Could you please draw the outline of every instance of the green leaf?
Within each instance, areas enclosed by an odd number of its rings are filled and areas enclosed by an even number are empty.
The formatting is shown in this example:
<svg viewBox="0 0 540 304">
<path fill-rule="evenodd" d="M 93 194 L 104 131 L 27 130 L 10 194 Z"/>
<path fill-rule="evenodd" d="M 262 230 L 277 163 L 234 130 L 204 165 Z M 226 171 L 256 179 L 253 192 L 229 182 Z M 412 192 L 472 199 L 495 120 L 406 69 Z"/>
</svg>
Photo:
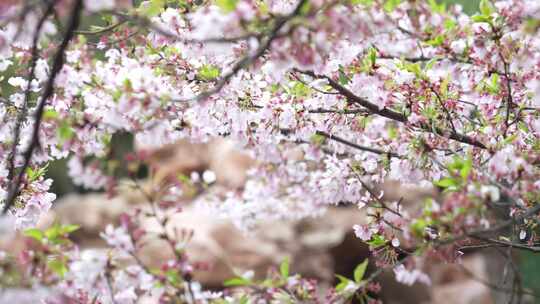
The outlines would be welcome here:
<svg viewBox="0 0 540 304">
<path fill-rule="evenodd" d="M 281 262 L 280 267 L 280 273 L 283 279 L 290 277 L 289 276 L 289 260 L 290 259 L 286 258 Z"/>
<path fill-rule="evenodd" d="M 442 81 L 440 85 L 440 90 L 443 97 L 446 98 L 447 94 L 448 94 L 448 90 L 449 80 L 450 76 L 446 76 Z"/>
<path fill-rule="evenodd" d="M 302 5 L 299 11 L 300 16 L 301 15 L 304 15 L 308 14 L 311 8 L 311 5 L 310 1 L 305 1 Z"/>
<path fill-rule="evenodd" d="M 239 303 L 240 304 L 248 304 L 249 302 L 249 297 L 246 295 L 244 295 L 240 298 Z"/>
<path fill-rule="evenodd" d="M 492 14 L 495 10 L 494 6 L 493 5 L 490 0 L 481 0 L 479 6 L 480 11 L 484 16 L 488 16 Z"/>
<path fill-rule="evenodd" d="M 342 291 L 347 287 L 348 283 L 349 282 L 342 282 L 338 283 L 335 287 L 336 291 Z"/>
<path fill-rule="evenodd" d="M 61 234 L 61 226 L 57 223 L 51 227 L 45 230 L 45 235 L 49 240 L 54 241 L 58 239 Z"/>
<path fill-rule="evenodd" d="M 513 134 L 504 139 L 503 144 L 503 145 L 507 145 L 512 143 L 514 140 L 518 138 L 518 134 Z"/>
<path fill-rule="evenodd" d="M 206 65 L 201 66 L 198 71 L 198 77 L 202 80 L 207 81 L 211 81 L 219 77 L 220 76 L 220 72 L 219 68 L 213 65 L 208 64 L 204 64 Z"/>
<path fill-rule="evenodd" d="M 385 245 L 387 241 L 386 240 L 384 236 L 378 234 L 374 234 L 371 239 L 371 240 L 366 242 L 366 243 L 375 248 Z"/>
<path fill-rule="evenodd" d="M 409 63 L 405 62 L 404 65 L 405 70 L 409 72 L 414 73 L 416 77 L 421 78 L 422 76 L 422 69 L 419 63 Z"/>
<path fill-rule="evenodd" d="M 388 12 L 392 12 L 401 2 L 401 0 L 387 0 L 384 5 L 384 10 Z"/>
<path fill-rule="evenodd" d="M 389 126 L 387 130 L 388 132 L 388 137 L 391 139 L 396 139 L 398 135 L 397 128 L 396 128 L 392 126 L 390 126 L 390 128 Z"/>
<path fill-rule="evenodd" d="M 423 236 L 425 229 L 428 225 L 428 223 L 423 219 L 416 219 L 411 225 L 411 229 L 415 235 L 419 237 Z"/>
<path fill-rule="evenodd" d="M 247 279 L 239 277 L 235 278 L 233 278 L 225 281 L 223 284 L 225 287 L 242 286 L 250 285 L 251 283 L 251 281 Z"/>
<path fill-rule="evenodd" d="M 456 28 L 457 24 L 453 19 L 446 19 L 444 22 L 444 26 L 446 30 L 451 30 L 455 28 Z"/>
<path fill-rule="evenodd" d="M 35 180 L 36 178 L 36 171 L 31 167 L 27 167 L 26 170 L 26 174 L 30 182 Z"/>
<path fill-rule="evenodd" d="M 498 95 L 500 91 L 499 79 L 499 75 L 495 73 L 493 73 L 490 78 L 489 80 L 485 80 L 478 84 L 477 89 L 481 92 L 487 92 L 493 95 Z"/>
<path fill-rule="evenodd" d="M 306 97 L 310 95 L 311 91 L 311 90 L 309 87 L 298 81 L 295 81 L 290 91 L 292 95 L 293 95 L 296 97 Z"/>
<path fill-rule="evenodd" d="M 59 116 L 59 115 L 55 110 L 51 109 L 48 109 L 43 112 L 43 119 L 46 120 L 53 120 L 58 118 Z"/>
<path fill-rule="evenodd" d="M 368 259 L 365 259 L 361 264 L 357 265 L 357 266 L 354 271 L 354 279 L 356 283 L 360 283 L 360 282 L 363 278 L 368 265 Z"/>
<path fill-rule="evenodd" d="M 138 9 L 139 12 L 147 17 L 153 17 L 158 15 L 161 11 L 165 5 L 165 0 L 149 0 L 151 1 L 143 2 L 145 5 L 141 5 Z"/>
<path fill-rule="evenodd" d="M 60 229 L 60 233 L 63 234 L 68 234 L 73 232 L 79 229 L 81 227 L 78 225 L 71 224 L 69 225 L 63 225 Z"/>
<path fill-rule="evenodd" d="M 443 44 L 445 40 L 445 36 L 443 35 L 438 35 L 432 39 L 426 41 L 425 43 L 431 46 L 435 47 L 439 46 Z"/>
<path fill-rule="evenodd" d="M 315 145 L 319 146 L 323 145 L 326 140 L 326 137 L 320 134 L 315 133 L 310 137 L 310 141 Z"/>
<path fill-rule="evenodd" d="M 441 14 L 445 13 L 446 9 L 446 4 L 443 2 L 439 4 L 436 0 L 429 0 L 428 2 L 430 6 L 430 7 L 433 11 L 438 13 Z"/>
<path fill-rule="evenodd" d="M 492 23 L 493 19 L 491 16 L 477 15 L 475 15 L 470 18 L 475 22 L 478 23 L 484 22 L 482 23 Z"/>
<path fill-rule="evenodd" d="M 446 177 L 434 182 L 435 185 L 442 188 L 451 190 L 452 189 L 456 189 L 459 185 L 459 184 L 454 178 L 448 177 Z"/>
<path fill-rule="evenodd" d="M 167 281 L 171 283 L 171 285 L 176 286 L 177 286 L 182 282 L 182 278 L 178 272 L 176 270 L 172 269 L 170 270 L 168 270 L 165 275 L 166 275 Z"/>
<path fill-rule="evenodd" d="M 47 264 L 49 268 L 62 278 L 63 278 L 65 274 L 68 270 L 66 264 L 62 261 L 58 259 L 52 259 L 54 260 L 49 260 Z"/>
<path fill-rule="evenodd" d="M 375 48 L 373 47 L 372 46 L 369 50 L 368 54 L 368 58 L 369 58 L 371 64 L 374 65 L 376 64 L 376 57 L 377 53 Z"/>
<path fill-rule="evenodd" d="M 74 130 L 71 126 L 68 121 L 64 120 L 65 121 L 62 121 L 58 127 L 57 132 L 59 139 L 60 137 L 60 142 L 62 143 L 73 138 L 74 134 Z"/>
<path fill-rule="evenodd" d="M 48 169 L 49 162 L 46 165 L 40 168 L 34 169 L 31 167 L 27 167 L 26 171 L 27 179 L 31 182 L 38 180 L 40 177 L 44 176 Z"/>
<path fill-rule="evenodd" d="M 494 87 L 498 87 L 499 79 L 499 75 L 497 73 L 493 73 L 491 76 L 491 85 Z"/>
<path fill-rule="evenodd" d="M 335 289 L 338 291 L 341 291 L 345 289 L 351 280 L 341 275 L 337 274 L 336 275 L 340 282 L 336 285 Z"/>
<path fill-rule="evenodd" d="M 357 5 L 372 6 L 374 1 L 375 0 L 351 0 L 351 4 L 353 5 Z"/>
<path fill-rule="evenodd" d="M 238 2 L 238 0 L 216 0 L 216 3 L 224 12 L 229 13 L 235 10 Z"/>
<path fill-rule="evenodd" d="M 341 85 L 347 85 L 349 82 L 350 81 L 348 77 L 342 69 L 340 67 L 339 72 L 339 78 L 338 80 Z"/>
<path fill-rule="evenodd" d="M 26 230 L 23 232 L 23 235 L 34 239 L 40 242 L 43 240 L 44 236 L 43 232 L 40 230 L 35 228 L 31 228 Z"/>
<path fill-rule="evenodd" d="M 462 166 L 460 170 L 460 175 L 464 181 L 467 180 L 468 177 L 472 169 L 472 160 L 471 158 L 467 158 L 466 160 L 462 162 Z"/>
</svg>

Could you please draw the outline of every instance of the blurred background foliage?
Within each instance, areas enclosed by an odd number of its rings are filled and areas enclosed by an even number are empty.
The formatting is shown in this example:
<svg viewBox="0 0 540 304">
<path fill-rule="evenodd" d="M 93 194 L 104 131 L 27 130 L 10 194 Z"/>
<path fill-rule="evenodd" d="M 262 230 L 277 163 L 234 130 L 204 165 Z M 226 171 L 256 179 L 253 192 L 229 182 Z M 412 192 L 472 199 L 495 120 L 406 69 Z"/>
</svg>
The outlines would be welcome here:
<svg viewBox="0 0 540 304">
<path fill-rule="evenodd" d="M 454 4 L 458 4 L 462 6 L 464 11 L 466 13 L 471 15 L 478 11 L 480 0 L 446 0 L 442 1 L 439 1 L 449 4 L 449 5 Z"/>
</svg>

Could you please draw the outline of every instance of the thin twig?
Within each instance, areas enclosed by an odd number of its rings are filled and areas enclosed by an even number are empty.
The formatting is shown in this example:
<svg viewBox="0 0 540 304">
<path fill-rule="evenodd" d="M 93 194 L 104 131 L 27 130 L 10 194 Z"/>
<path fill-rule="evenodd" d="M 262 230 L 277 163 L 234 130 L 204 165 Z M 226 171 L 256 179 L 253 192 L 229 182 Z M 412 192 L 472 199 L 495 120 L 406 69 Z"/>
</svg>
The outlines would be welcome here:
<svg viewBox="0 0 540 304">
<path fill-rule="evenodd" d="M 78 30 L 74 31 L 75 34 L 84 35 L 96 35 L 105 33 L 113 30 L 128 21 L 126 20 L 122 20 L 118 22 L 110 25 L 101 29 L 93 31 L 82 30 Z"/>
<path fill-rule="evenodd" d="M 401 157 L 397 153 L 384 151 L 384 150 L 368 147 L 356 144 L 346 140 L 342 138 L 328 133 L 323 131 L 316 131 L 316 134 L 335 141 L 346 145 L 356 149 L 381 155 L 387 155 L 390 157 L 400 158 Z"/>
</svg>

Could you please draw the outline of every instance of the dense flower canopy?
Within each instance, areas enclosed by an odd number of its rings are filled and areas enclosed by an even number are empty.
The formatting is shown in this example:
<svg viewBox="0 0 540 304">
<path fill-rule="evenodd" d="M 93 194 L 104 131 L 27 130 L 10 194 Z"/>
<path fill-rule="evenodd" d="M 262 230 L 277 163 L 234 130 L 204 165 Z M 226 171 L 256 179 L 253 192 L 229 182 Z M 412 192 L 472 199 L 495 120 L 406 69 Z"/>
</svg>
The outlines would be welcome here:
<svg viewBox="0 0 540 304">
<path fill-rule="evenodd" d="M 75 183 L 86 188 L 113 192 L 119 181 L 117 163 L 110 160 L 112 135 L 131 133 L 142 160 L 144 152 L 183 139 L 201 143 L 216 137 L 230 137 L 258 161 L 242 191 L 204 193 L 195 202 L 234 221 L 241 229 L 250 230 L 262 219 L 292 219 L 322 214 L 328 205 L 353 204 L 372 213 L 370 224 L 354 226 L 358 239 L 371 245 L 381 267 L 394 265 L 397 279 L 407 283 L 430 280 L 412 265 L 398 263 L 398 256 L 409 249 L 420 255 L 439 255 L 450 261 L 460 255 L 459 244 L 471 239 L 532 248 L 537 240 L 537 217 L 540 195 L 540 2 L 533 0 L 481 1 L 480 13 L 469 17 L 457 6 L 448 7 L 435 1 L 365 0 L 287 0 L 145 1 L 135 7 L 121 0 L 17 1 L 0 4 L 0 65 L 5 83 L 0 106 L 0 201 L 19 229 L 29 229 L 51 208 L 56 196 L 48 191 L 53 181 L 44 177 L 47 163 L 69 157 L 69 174 Z M 111 283 L 118 292 L 111 300 L 127 304 L 141 294 L 157 292 L 151 273 L 134 264 L 110 279 L 107 256 L 73 253 L 65 258 L 70 270 L 58 284 L 74 287 L 70 297 L 91 297 Z M 384 194 L 375 186 L 386 180 L 439 188 L 441 196 L 418 203 L 417 209 L 382 200 Z M 103 237 L 119 252 L 134 252 L 133 220 L 125 219 L 125 225 L 103 231 Z M 361 279 L 337 290 L 341 296 L 349 297 L 362 287 Z M 171 266 L 185 275 L 191 267 L 180 254 Z M 201 300 L 240 304 L 216 294 L 199 294 Z M 507 221 L 493 216 L 489 211 L 502 204 L 508 208 Z M 157 200 L 174 201 L 175 182 Z M 518 233 L 498 238 L 492 234 L 513 225 Z M 81 26 L 81 20 L 95 20 L 97 25 Z M 209 173 L 202 181 L 210 183 L 216 178 Z M 98 298 L 108 304 L 107 291 Z"/>
</svg>

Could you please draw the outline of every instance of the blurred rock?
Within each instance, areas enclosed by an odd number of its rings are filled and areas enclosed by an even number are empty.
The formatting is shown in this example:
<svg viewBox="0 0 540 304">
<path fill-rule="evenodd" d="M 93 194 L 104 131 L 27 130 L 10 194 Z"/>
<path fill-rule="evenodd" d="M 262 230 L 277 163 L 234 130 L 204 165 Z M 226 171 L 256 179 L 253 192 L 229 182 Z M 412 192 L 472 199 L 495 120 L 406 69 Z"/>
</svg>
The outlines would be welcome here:
<svg viewBox="0 0 540 304">
<path fill-rule="evenodd" d="M 489 276 L 487 272 L 486 256 L 478 253 L 474 253 L 463 257 L 461 264 L 447 264 L 429 265 L 428 273 L 433 283 L 432 294 L 433 298 L 431 303 L 436 304 L 491 304 L 495 303 L 490 288 L 486 286 L 483 282 L 489 282 Z M 502 263 L 502 261 L 497 262 Z"/>
<path fill-rule="evenodd" d="M 186 247 L 191 261 L 208 263 L 210 271 L 197 271 L 194 278 L 209 288 L 220 288 L 223 281 L 249 270 L 254 270 L 256 277 L 262 278 L 270 267 L 276 267 L 286 256 L 290 259 L 292 271 L 322 281 L 322 286 L 333 286 L 335 273 L 351 277 L 354 267 L 370 255 L 367 246 L 355 237 L 351 227 L 355 224 L 361 224 L 365 219 L 364 214 L 356 208 L 330 208 L 326 214 L 318 218 L 306 219 L 299 221 L 262 222 L 257 230 L 248 235 L 240 231 L 231 223 L 187 204 L 182 212 L 173 215 L 167 227 L 167 233 L 172 236 L 182 236 L 182 231 L 195 230 L 193 237 Z M 381 296 L 385 303 L 431 303 L 435 304 L 470 303 L 493 304 L 491 290 L 479 281 L 490 279 L 486 269 L 487 262 L 484 255 L 472 253 L 464 257 L 462 266 L 451 264 L 428 265 L 425 269 L 432 279 L 433 286 L 418 284 L 408 286 L 395 282 L 393 272 L 389 271 L 380 276 L 379 280 L 384 287 Z M 120 214 L 134 207 L 133 197 L 126 199 L 119 197 L 111 200 L 102 194 L 89 194 L 78 196 L 74 195 L 63 198 L 56 206 L 49 219 L 56 217 L 65 223 L 81 224 L 81 230 L 75 235 L 82 248 L 104 248 L 106 243 L 98 236 L 108 223 L 114 223 Z M 138 253 L 143 263 L 149 266 L 158 266 L 172 257 L 172 252 L 165 242 L 154 239 L 143 246 Z M 147 220 L 144 226 L 148 231 L 161 232 L 161 228 L 155 220 Z M 11 251 L 24 245 L 19 237 L 3 248 Z M 369 266 L 368 272 L 374 271 L 373 265 Z M 43 221 L 41 225 L 46 226 L 48 221 Z"/>
<path fill-rule="evenodd" d="M 490 289 L 480 282 L 470 279 L 466 279 L 466 280 L 454 282 L 433 288 L 433 297 L 432 304 L 492 304 L 494 303 L 490 293 Z"/>
<path fill-rule="evenodd" d="M 158 183 L 164 179 L 170 177 L 175 177 L 179 174 L 183 174 L 189 176 L 191 172 L 197 172 L 201 173 L 207 170 L 213 171 L 216 175 L 216 181 L 219 185 L 234 189 L 243 188 L 247 177 L 247 171 L 255 164 L 255 160 L 235 146 L 234 142 L 222 138 L 218 138 L 205 143 L 192 143 L 187 140 L 180 140 L 173 144 L 167 145 L 161 148 L 147 151 L 149 154 L 148 163 L 155 171 L 154 179 Z"/>
<path fill-rule="evenodd" d="M 65 196 L 56 202 L 53 209 L 38 223 L 38 227 L 45 227 L 49 226 L 57 219 L 63 223 L 76 224 L 81 226 L 80 230 L 73 234 L 76 240 L 84 243 L 95 242 L 98 246 L 101 242 L 99 239 L 99 234 L 104 231 L 107 224 L 116 223 L 120 215 L 129 210 L 129 204 L 127 200 L 122 197 L 109 198 L 103 194 L 92 193 L 83 195 L 71 194 Z"/>
<path fill-rule="evenodd" d="M 173 239 L 182 241 L 191 231 L 195 232 L 186 246 L 190 261 L 207 263 L 211 271 L 197 271 L 194 277 L 206 287 L 220 288 L 224 280 L 253 269 L 257 278 L 262 278 L 270 267 L 275 267 L 286 257 L 290 259 L 291 271 L 322 281 L 323 285 L 329 287 L 335 284 L 335 273 L 352 278 L 354 267 L 370 256 L 369 248 L 355 236 L 352 227 L 356 224 L 364 224 L 366 220 L 365 211 L 352 207 L 332 207 L 321 217 L 292 221 L 280 221 L 264 222 L 248 235 L 236 228 L 231 222 L 197 208 L 189 203 L 189 198 L 182 198 L 182 212 L 172 214 L 166 228 L 166 233 Z M 182 140 L 155 150 L 148 150 L 148 162 L 154 172 L 152 181 L 142 182 L 140 186 L 146 192 L 152 192 L 156 186 L 168 178 L 182 174 L 189 177 L 192 172 L 201 173 L 209 169 L 216 174 L 216 186 L 226 189 L 240 189 L 244 186 L 248 170 L 257 163 L 248 155 L 235 147 L 234 143 L 224 139 L 216 139 L 208 142 L 195 144 Z M 146 206 L 146 198 L 143 192 L 121 183 L 118 197 L 110 199 L 103 194 L 68 195 L 56 202 L 53 210 L 39 225 L 43 227 L 49 226 L 56 217 L 63 223 L 78 224 L 82 228 L 73 235 L 82 248 L 102 248 L 106 245 L 99 235 L 109 223 L 115 224 L 122 213 Z M 409 287 L 396 282 L 392 271 L 385 272 L 379 279 L 383 286 L 381 297 L 387 303 L 435 303 L 492 303 L 488 288 L 472 278 L 461 266 L 445 264 L 441 265 L 428 265 L 425 270 L 432 277 L 433 286 L 418 284 Z M 401 185 L 397 182 L 388 181 L 373 188 L 384 193 L 384 199 L 388 201 L 400 201 L 410 214 L 416 212 L 426 198 L 437 198 L 439 194 L 435 189 Z M 137 253 L 141 261 L 147 266 L 158 267 L 174 255 L 166 241 L 155 238 L 146 240 Z M 478 254 L 473 254 L 463 259 L 463 266 L 480 279 L 487 280 L 485 257 Z M 155 219 L 141 218 L 145 231 L 162 233 L 162 227 Z M 295 149 L 289 157 L 301 159 L 303 154 Z M 370 265 L 367 272 L 373 272 L 374 266 Z"/>
<path fill-rule="evenodd" d="M 344 259 L 349 255 L 365 257 L 368 253 L 365 247 L 362 252 L 343 251 L 337 255 L 330 248 L 339 248 L 346 240 L 361 244 L 352 238 L 352 228 L 364 215 L 356 208 L 330 208 L 324 217 L 299 221 L 285 221 L 261 223 L 257 230 L 248 235 L 238 229 L 230 222 L 210 214 L 190 205 L 186 205 L 182 212 L 172 215 L 167 226 L 167 234 L 174 239 L 181 235 L 183 231 L 195 231 L 187 246 L 187 251 L 192 261 L 209 263 L 212 270 L 208 272 L 204 271 L 196 274 L 196 279 L 201 281 L 204 285 L 218 287 L 227 279 L 252 269 L 258 277 L 263 277 L 269 268 L 278 264 L 287 257 L 291 260 L 293 270 L 324 281 L 332 282 L 334 278 L 335 257 L 339 256 Z M 108 200 L 105 195 L 93 194 L 80 197 L 69 196 L 59 202 L 50 217 L 57 217 L 61 222 L 80 225 L 81 229 L 74 236 L 82 248 L 105 247 L 105 242 L 98 236 L 108 224 L 115 223 L 120 214 L 129 210 L 133 205 L 118 197 L 113 200 Z M 143 246 L 138 253 L 141 259 L 146 265 L 156 267 L 172 257 L 173 252 L 163 240 L 153 238 L 145 241 Z M 161 233 L 162 229 L 156 220 L 144 218 L 143 226 L 147 232 Z"/>
</svg>

